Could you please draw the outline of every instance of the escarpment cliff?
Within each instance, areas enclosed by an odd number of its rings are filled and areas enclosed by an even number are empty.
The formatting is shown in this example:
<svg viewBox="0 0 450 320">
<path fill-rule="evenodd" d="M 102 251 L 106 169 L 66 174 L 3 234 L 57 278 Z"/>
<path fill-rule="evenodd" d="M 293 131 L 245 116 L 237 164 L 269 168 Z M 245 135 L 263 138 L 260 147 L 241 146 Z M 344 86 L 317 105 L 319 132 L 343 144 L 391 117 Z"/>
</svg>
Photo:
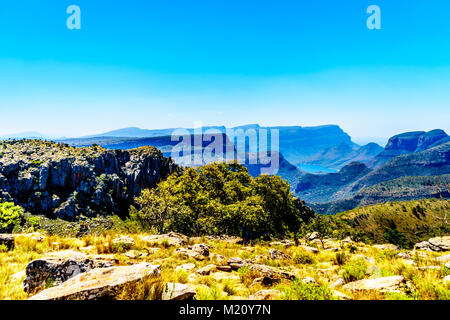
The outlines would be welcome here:
<svg viewBox="0 0 450 320">
<path fill-rule="evenodd" d="M 10 140 L 0 142 L 0 200 L 14 202 L 30 212 L 36 214 L 43 214 L 68 219 L 72 219 L 80 215 L 113 214 L 125 215 L 134 198 L 140 194 L 143 189 L 155 187 L 157 183 L 178 169 L 175 163 L 169 158 L 165 158 L 160 151 L 152 147 L 144 147 L 125 151 L 119 150 L 107 150 L 98 146 L 83 148 L 70 147 L 66 144 L 35 140 Z"/>
</svg>

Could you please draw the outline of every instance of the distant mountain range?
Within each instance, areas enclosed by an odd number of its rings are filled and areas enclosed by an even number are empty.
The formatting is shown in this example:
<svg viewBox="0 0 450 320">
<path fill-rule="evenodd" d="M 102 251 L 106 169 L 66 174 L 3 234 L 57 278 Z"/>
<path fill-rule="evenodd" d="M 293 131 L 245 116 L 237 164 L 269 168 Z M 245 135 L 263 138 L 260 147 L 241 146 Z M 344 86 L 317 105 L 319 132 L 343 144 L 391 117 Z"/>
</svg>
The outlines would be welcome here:
<svg viewBox="0 0 450 320">
<path fill-rule="evenodd" d="M 353 163 L 343 168 L 337 174 L 313 175 L 307 174 L 300 178 L 295 189 L 297 195 L 311 204 L 318 212 L 331 214 L 355 208 L 357 206 L 397 200 L 406 200 L 433 197 L 449 197 L 450 183 L 449 179 L 450 169 L 450 142 L 447 135 L 441 130 L 435 130 L 428 132 L 413 132 L 395 136 L 390 139 L 385 149 L 370 162 L 374 168 L 369 168 L 361 163 Z"/>
<path fill-rule="evenodd" d="M 270 164 L 253 163 L 249 160 L 268 153 L 279 156 L 279 169 L 277 174 L 289 182 L 293 192 L 319 212 L 330 214 L 352 209 L 358 206 L 394 200 L 407 200 L 431 197 L 448 197 L 450 166 L 450 137 L 442 130 L 438 129 L 427 132 L 416 131 L 399 134 L 390 138 L 385 148 L 373 142 L 360 146 L 352 141 L 351 137 L 336 125 L 327 125 L 312 127 L 291 126 L 287 127 L 263 127 L 255 124 L 229 128 L 238 135 L 231 137 L 225 126 L 212 126 L 199 129 L 187 128 L 177 128 L 150 130 L 131 127 L 79 138 L 56 140 L 74 146 L 84 147 L 96 144 L 108 149 L 131 149 L 149 145 L 158 148 L 167 157 L 172 156 L 178 164 L 186 166 L 200 165 L 192 162 L 196 153 L 205 151 L 209 145 L 219 139 L 225 143 L 221 152 L 225 158 L 231 158 L 227 152 L 242 152 L 246 155 L 243 163 L 255 177 L 270 168 Z M 172 140 L 172 135 L 176 129 L 184 131 L 189 137 L 187 144 L 194 146 L 194 140 L 202 140 L 201 150 L 193 148 L 189 153 L 173 153 L 173 148 L 181 141 L 176 139 Z M 279 149 L 272 151 L 270 142 L 273 134 L 279 133 Z M 14 136 L 16 137 L 46 139 L 42 134 L 30 132 Z M 265 129 L 268 137 L 267 145 L 261 144 L 258 139 Z M 302 168 L 320 168 L 313 170 L 332 173 L 318 173 L 305 172 Z M 245 137 L 245 145 L 239 144 L 241 137 Z"/>
</svg>

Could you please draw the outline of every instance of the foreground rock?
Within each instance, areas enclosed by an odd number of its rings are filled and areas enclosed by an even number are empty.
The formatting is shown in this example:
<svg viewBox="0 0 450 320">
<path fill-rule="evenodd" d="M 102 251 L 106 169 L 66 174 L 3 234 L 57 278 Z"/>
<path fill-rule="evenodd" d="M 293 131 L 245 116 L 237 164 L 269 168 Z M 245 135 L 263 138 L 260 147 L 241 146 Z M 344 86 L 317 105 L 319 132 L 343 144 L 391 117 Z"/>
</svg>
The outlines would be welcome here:
<svg viewBox="0 0 450 320">
<path fill-rule="evenodd" d="M 23 283 L 24 292 L 32 293 L 44 287 L 59 285 L 71 278 L 96 268 L 112 267 L 115 262 L 102 258 L 98 259 L 90 258 L 85 254 L 70 250 L 56 252 L 51 255 L 33 261 L 28 264 L 25 271 L 26 273 L 26 277 Z"/>
<path fill-rule="evenodd" d="M 406 279 L 402 276 L 391 276 L 389 277 L 385 277 L 374 279 L 365 279 L 348 283 L 343 286 L 344 289 L 355 292 L 360 291 L 377 291 L 381 293 L 386 293 L 390 292 L 395 293 L 402 293 L 406 286 Z"/>
<path fill-rule="evenodd" d="M 167 283 L 164 290 L 162 297 L 162 300 L 188 300 L 192 299 L 195 295 L 196 293 L 192 288 L 187 285 L 179 283 Z"/>
<path fill-rule="evenodd" d="M 76 276 L 56 287 L 44 290 L 28 300 L 91 300 L 113 298 L 115 292 L 119 291 L 123 286 L 132 284 L 145 279 L 151 276 L 156 277 L 160 276 L 160 266 L 146 263 L 143 263 L 130 266 L 122 266 L 94 269 L 88 272 Z"/>
<path fill-rule="evenodd" d="M 0 245 L 4 245 L 8 250 L 13 250 L 15 246 L 15 239 L 13 235 L 9 234 L 0 234 Z"/>
<path fill-rule="evenodd" d="M 445 237 L 440 237 L 432 238 L 427 241 L 424 241 L 416 244 L 414 247 L 415 250 L 424 250 L 440 252 L 443 251 L 449 251 L 450 249 L 450 236 L 443 236 Z"/>
</svg>

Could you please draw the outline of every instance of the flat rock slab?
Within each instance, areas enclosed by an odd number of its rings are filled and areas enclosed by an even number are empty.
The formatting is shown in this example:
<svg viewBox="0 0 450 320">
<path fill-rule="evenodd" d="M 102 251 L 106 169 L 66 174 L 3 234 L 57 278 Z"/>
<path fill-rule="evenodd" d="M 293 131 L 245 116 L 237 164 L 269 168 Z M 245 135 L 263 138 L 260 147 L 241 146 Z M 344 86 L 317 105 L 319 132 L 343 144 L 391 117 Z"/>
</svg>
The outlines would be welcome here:
<svg viewBox="0 0 450 320">
<path fill-rule="evenodd" d="M 26 275 L 23 285 L 24 291 L 28 293 L 32 293 L 46 286 L 56 286 L 79 274 L 89 271 L 95 268 L 101 268 L 114 266 L 115 262 L 107 259 L 101 259 L 101 257 L 93 257 L 89 258 L 86 254 L 77 251 L 69 250 L 65 250 L 63 251 L 48 253 L 46 257 L 34 260 L 29 263 L 25 269 Z"/>
<path fill-rule="evenodd" d="M 373 279 L 365 279 L 352 282 L 344 285 L 343 288 L 347 290 L 355 292 L 356 291 L 378 291 L 382 293 L 391 292 L 402 292 L 405 287 L 406 283 L 404 276 L 391 276 L 389 277 L 385 277 Z"/>
<path fill-rule="evenodd" d="M 113 291 L 125 285 L 134 283 L 138 281 L 143 280 L 150 276 L 159 277 L 161 269 L 159 265 L 153 265 L 146 263 L 142 263 L 129 266 L 122 266 L 94 269 L 88 272 L 76 276 L 70 279 L 58 286 L 44 290 L 28 300 L 92 300 L 110 298 Z"/>
</svg>

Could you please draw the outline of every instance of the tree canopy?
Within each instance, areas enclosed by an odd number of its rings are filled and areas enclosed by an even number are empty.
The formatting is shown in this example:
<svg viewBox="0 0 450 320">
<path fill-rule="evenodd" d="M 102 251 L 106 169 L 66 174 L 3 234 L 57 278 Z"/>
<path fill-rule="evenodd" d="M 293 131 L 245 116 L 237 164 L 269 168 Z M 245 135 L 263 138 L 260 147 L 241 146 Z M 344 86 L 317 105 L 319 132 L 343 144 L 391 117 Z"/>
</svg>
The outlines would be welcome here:
<svg viewBox="0 0 450 320">
<path fill-rule="evenodd" d="M 139 223 L 142 227 L 160 232 L 173 231 L 179 232 L 189 235 L 205 235 L 224 234 L 241 236 L 245 239 L 253 239 L 263 237 L 270 237 L 283 236 L 289 232 L 296 232 L 301 224 L 300 210 L 295 206 L 293 197 L 288 183 L 277 176 L 262 175 L 253 179 L 244 166 L 236 162 L 216 163 L 206 165 L 199 168 L 188 168 L 181 174 L 174 174 L 159 184 L 157 188 L 145 190 L 136 200 L 138 209 L 131 207 L 130 218 Z"/>
</svg>

